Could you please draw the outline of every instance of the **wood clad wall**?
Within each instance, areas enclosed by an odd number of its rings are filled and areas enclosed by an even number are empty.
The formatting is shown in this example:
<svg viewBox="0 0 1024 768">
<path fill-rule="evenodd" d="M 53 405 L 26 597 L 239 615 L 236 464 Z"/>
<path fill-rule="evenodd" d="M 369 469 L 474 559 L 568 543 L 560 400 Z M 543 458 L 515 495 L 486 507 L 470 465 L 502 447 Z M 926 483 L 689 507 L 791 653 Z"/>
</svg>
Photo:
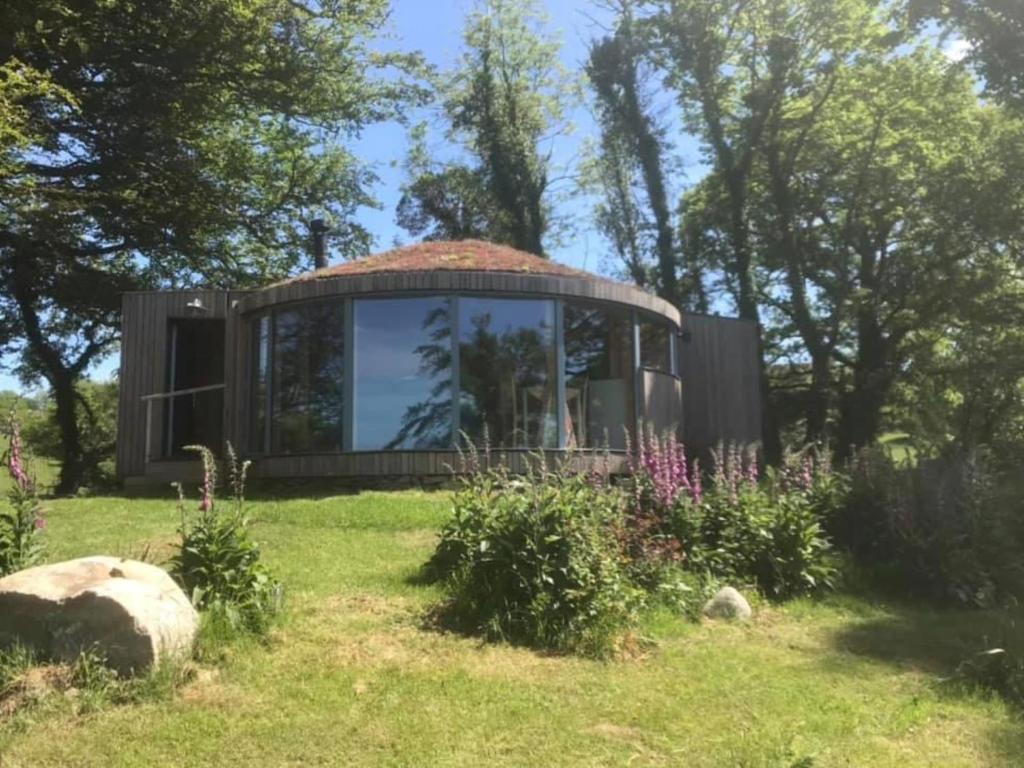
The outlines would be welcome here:
<svg viewBox="0 0 1024 768">
<path fill-rule="evenodd" d="M 688 314 L 683 317 L 683 338 L 679 348 L 679 362 L 682 381 L 683 419 L 683 438 L 688 444 L 704 449 L 713 447 L 720 441 L 746 444 L 760 442 L 762 410 L 759 376 L 758 326 L 752 322 L 729 318 Z"/>
<path fill-rule="evenodd" d="M 341 454 L 316 454 L 266 457 L 255 461 L 252 476 L 259 478 L 373 477 L 390 476 L 445 476 L 461 466 L 458 451 L 378 451 Z M 572 454 L 570 461 L 580 469 L 605 469 L 605 461 L 609 472 L 620 472 L 625 463 L 625 456 L 621 452 L 611 454 L 606 458 L 603 452 L 586 452 Z M 492 462 L 505 464 L 514 472 L 525 472 L 529 463 L 536 464 L 532 452 L 520 451 L 494 451 L 491 456 Z M 548 461 L 562 460 L 567 454 L 560 451 L 548 451 Z"/>
<path fill-rule="evenodd" d="M 121 358 L 119 373 L 119 402 L 116 459 L 118 477 L 123 477 L 143 474 L 145 467 L 146 404 L 140 399 L 145 395 L 167 391 L 167 336 L 168 320 L 176 318 L 227 318 L 229 297 L 226 291 L 191 291 L 129 292 L 122 296 L 122 319 Z M 161 444 L 163 432 L 163 405 L 154 402 L 151 440 L 154 447 Z M 185 305 L 198 298 L 208 310 L 200 313 Z"/>
<path fill-rule="evenodd" d="M 673 432 L 679 434 L 682 418 L 682 389 L 680 380 L 672 375 L 652 370 L 642 370 L 641 375 L 642 392 L 641 415 L 645 427 L 653 427 L 657 433 Z"/>
</svg>

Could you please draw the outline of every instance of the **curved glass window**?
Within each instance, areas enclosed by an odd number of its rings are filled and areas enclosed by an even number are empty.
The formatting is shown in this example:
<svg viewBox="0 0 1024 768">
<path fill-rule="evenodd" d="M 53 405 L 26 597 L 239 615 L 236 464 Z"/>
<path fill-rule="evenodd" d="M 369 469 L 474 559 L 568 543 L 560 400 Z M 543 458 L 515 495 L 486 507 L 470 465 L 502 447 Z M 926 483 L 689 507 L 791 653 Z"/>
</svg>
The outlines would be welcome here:
<svg viewBox="0 0 1024 768">
<path fill-rule="evenodd" d="M 625 310 L 565 302 L 564 309 L 566 442 L 566 447 L 576 447 L 625 449 L 625 430 L 634 422 L 633 327 L 631 312 Z"/>
<path fill-rule="evenodd" d="M 557 361 L 554 326 L 554 302 L 550 300 L 528 299 L 467 298 L 458 298 L 459 335 L 460 427 L 472 440 L 481 441 L 486 437 L 493 448 L 558 447 L 557 409 Z"/>
<path fill-rule="evenodd" d="M 315 452 L 341 451 L 343 441 L 344 369 L 344 336 L 343 303 L 339 301 L 305 304 L 274 313 L 273 348 L 273 364 L 271 378 L 272 403 L 271 412 L 270 449 L 272 453 Z"/>
<path fill-rule="evenodd" d="M 392 299 L 360 299 L 354 301 L 354 449 L 359 450 L 449 448 L 452 444 L 452 299 L 443 297 Z"/>
<path fill-rule="evenodd" d="M 668 373 L 675 373 L 672 369 L 672 329 L 669 324 L 649 318 L 641 317 L 638 322 L 639 328 L 640 352 L 640 364 L 642 368 Z"/>
<path fill-rule="evenodd" d="M 613 304 L 587 300 L 452 295 L 341 297 L 284 305 L 250 317 L 247 333 L 250 373 L 248 443 L 253 451 L 274 454 L 404 450 L 444 450 L 455 446 L 460 430 L 479 445 L 486 439 L 494 449 L 570 448 L 625 449 L 626 435 L 648 397 L 648 376 L 674 374 L 674 324 Z M 637 364 L 646 372 L 638 378 Z"/>
</svg>

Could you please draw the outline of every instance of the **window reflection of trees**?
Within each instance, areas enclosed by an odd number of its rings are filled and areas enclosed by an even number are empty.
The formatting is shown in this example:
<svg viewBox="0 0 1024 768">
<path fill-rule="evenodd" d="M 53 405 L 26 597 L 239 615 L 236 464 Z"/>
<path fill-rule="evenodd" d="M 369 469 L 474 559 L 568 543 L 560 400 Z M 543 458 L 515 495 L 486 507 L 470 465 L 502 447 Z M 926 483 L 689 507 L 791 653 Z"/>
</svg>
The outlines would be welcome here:
<svg viewBox="0 0 1024 768">
<path fill-rule="evenodd" d="M 575 447 L 607 447 L 620 449 L 625 447 L 625 429 L 632 423 L 633 383 L 632 321 L 629 312 L 566 302 L 564 314 L 565 370 L 566 390 L 566 430 L 568 445 Z"/>
<path fill-rule="evenodd" d="M 482 440 L 485 434 L 492 445 L 499 448 L 550 447 L 557 446 L 555 352 L 553 325 L 553 302 L 540 300 L 486 300 L 466 299 L 460 304 L 460 422 L 462 430 L 475 440 Z M 493 327 L 511 312 L 515 313 L 503 330 Z"/>
<path fill-rule="evenodd" d="M 273 390 L 272 452 L 286 452 L 341 451 L 344 392 L 344 339 L 342 303 L 323 302 L 278 312 L 275 316 Z"/>
<path fill-rule="evenodd" d="M 565 392 L 561 414 L 559 409 L 554 300 L 427 296 L 398 299 L 359 299 L 356 304 L 354 446 L 355 450 L 442 449 L 453 446 L 453 420 L 476 443 L 487 438 L 495 448 L 557 447 L 560 421 L 570 447 L 624 447 L 624 428 L 632 424 L 634 404 L 633 314 L 628 310 L 582 301 L 564 301 L 563 322 Z M 253 326 L 253 446 L 262 450 L 264 427 L 269 418 L 269 451 L 274 453 L 342 451 L 345 384 L 345 338 L 343 301 L 323 301 L 285 308 L 256 320 Z M 669 325 L 644 319 L 640 328 L 642 365 L 666 370 L 671 364 Z M 458 382 L 453 381 L 453 344 L 458 342 Z M 458 301 L 458 335 L 453 339 L 453 311 Z M 363 302 L 376 306 L 362 314 Z"/>
<path fill-rule="evenodd" d="M 648 369 L 671 373 L 671 328 L 665 323 L 648 319 L 642 319 L 639 324 L 640 348 L 641 367 Z"/>
<path fill-rule="evenodd" d="M 452 384 L 451 299 L 444 299 L 436 306 L 429 309 L 424 316 L 421 327 L 429 341 L 414 348 L 419 360 L 418 374 L 431 382 L 427 398 L 406 406 L 398 433 L 383 447 L 390 449 L 409 447 L 419 449 L 451 447 L 452 441 Z"/>
</svg>

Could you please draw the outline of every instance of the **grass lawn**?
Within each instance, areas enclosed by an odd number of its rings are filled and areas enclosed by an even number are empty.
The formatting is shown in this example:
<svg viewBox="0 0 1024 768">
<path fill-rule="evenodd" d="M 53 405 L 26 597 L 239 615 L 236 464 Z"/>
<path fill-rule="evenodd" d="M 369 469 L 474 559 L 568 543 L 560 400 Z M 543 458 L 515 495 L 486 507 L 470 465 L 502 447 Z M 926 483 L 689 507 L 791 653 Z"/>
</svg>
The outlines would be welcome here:
<svg viewBox="0 0 1024 768">
<path fill-rule="evenodd" d="M 847 595 L 760 609 L 751 625 L 693 624 L 671 615 L 654 615 L 643 629 L 657 644 L 642 658 L 610 663 L 555 657 L 422 629 L 421 615 L 438 593 L 410 579 L 432 549 L 434 533 L 447 514 L 446 494 L 371 493 L 314 499 L 253 502 L 251 509 L 267 560 L 289 589 L 289 611 L 269 646 L 238 646 L 218 668 L 206 670 L 169 701 L 108 708 L 80 716 L 44 710 L 0 727 L 0 766 L 193 766 L 448 765 L 929 766 L 1024 765 L 1024 720 L 997 699 L 960 691 L 941 681 L 961 656 L 976 649 L 989 617 L 977 612 L 937 612 L 874 604 Z M 49 502 L 51 560 L 94 553 L 166 555 L 177 517 L 172 501 L 110 497 Z"/>
</svg>

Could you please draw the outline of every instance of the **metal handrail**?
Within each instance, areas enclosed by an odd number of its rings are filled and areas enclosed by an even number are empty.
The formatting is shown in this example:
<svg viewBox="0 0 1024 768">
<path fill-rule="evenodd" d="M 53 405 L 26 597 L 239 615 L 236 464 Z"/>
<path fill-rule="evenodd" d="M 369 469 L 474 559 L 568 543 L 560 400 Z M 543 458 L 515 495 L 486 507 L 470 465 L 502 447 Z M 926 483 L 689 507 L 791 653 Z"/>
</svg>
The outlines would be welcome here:
<svg viewBox="0 0 1024 768">
<path fill-rule="evenodd" d="M 174 391 L 144 395 L 140 398 L 146 405 L 145 455 L 145 461 L 147 465 L 152 459 L 151 447 L 152 425 L 152 406 L 155 401 L 185 395 L 225 389 L 226 383 L 209 385 Z"/>
<path fill-rule="evenodd" d="M 141 396 L 140 400 L 147 401 L 178 396 L 178 395 L 191 394 L 219 389 L 224 389 L 226 386 L 225 382 L 220 384 L 209 385 L 181 390 L 159 393 L 155 393 Z"/>
</svg>

